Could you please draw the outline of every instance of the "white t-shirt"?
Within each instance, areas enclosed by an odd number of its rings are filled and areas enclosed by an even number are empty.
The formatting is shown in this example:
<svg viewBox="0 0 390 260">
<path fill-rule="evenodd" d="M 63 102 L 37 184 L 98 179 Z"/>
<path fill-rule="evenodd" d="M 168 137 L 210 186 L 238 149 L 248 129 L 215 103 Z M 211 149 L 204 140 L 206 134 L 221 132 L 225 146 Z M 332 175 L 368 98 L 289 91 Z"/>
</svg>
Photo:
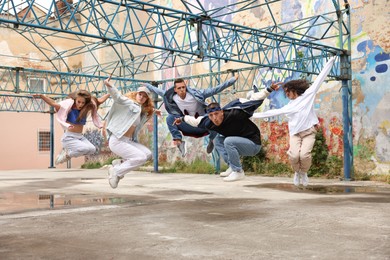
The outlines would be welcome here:
<svg viewBox="0 0 390 260">
<path fill-rule="evenodd" d="M 186 94 L 186 97 L 183 99 L 181 99 L 179 95 L 177 95 L 177 94 L 173 96 L 173 99 L 178 106 L 182 113 L 186 115 L 195 116 L 196 113 L 198 113 L 198 115 L 204 115 L 205 113 L 204 108 L 203 108 L 201 103 L 196 100 L 191 94 Z M 185 114 L 185 110 L 189 113 L 187 114 L 186 112 Z"/>
<path fill-rule="evenodd" d="M 140 113 L 136 118 L 132 126 L 134 126 L 134 127 L 139 125 L 141 121 L 140 122 L 141 117 Z"/>
</svg>

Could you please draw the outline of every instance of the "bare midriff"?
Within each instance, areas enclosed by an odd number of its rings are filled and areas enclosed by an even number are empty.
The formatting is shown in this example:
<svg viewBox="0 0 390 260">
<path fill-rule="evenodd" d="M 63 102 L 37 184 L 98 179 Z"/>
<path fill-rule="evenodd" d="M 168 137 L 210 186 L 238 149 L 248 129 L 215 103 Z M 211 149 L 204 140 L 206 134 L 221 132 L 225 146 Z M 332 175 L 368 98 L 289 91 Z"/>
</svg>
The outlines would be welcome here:
<svg viewBox="0 0 390 260">
<path fill-rule="evenodd" d="M 135 126 L 131 126 L 124 135 L 125 137 L 132 138 L 136 127 Z"/>
<path fill-rule="evenodd" d="M 68 128 L 69 133 L 70 132 L 77 133 L 82 133 L 83 131 L 83 125 L 71 124 L 73 123 L 66 122 L 72 125 L 74 127 L 72 128 Z"/>
</svg>

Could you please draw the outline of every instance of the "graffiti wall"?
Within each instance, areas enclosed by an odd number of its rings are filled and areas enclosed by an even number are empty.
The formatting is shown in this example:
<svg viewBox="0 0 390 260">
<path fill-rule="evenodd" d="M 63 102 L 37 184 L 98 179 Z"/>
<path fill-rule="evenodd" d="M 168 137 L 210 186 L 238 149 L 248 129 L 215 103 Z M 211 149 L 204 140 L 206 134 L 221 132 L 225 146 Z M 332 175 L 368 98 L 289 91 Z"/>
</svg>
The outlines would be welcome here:
<svg viewBox="0 0 390 260">
<path fill-rule="evenodd" d="M 388 24 L 390 3 L 386 0 L 354 0 L 349 2 L 351 8 L 352 46 L 353 126 L 354 163 L 355 171 L 370 173 L 390 173 L 390 108 L 388 104 L 390 100 L 390 74 L 389 70 L 390 62 L 390 28 Z M 326 138 L 329 154 L 341 158 L 343 157 L 343 133 L 341 87 L 341 82 L 334 81 L 323 84 L 316 98 L 315 107 Z M 274 122 L 258 121 L 263 140 L 267 145 L 268 156 L 283 162 L 287 162 L 286 152 L 288 148 L 288 128 L 285 120 L 281 118 Z M 205 153 L 205 148 L 208 142 L 207 138 L 196 139 L 192 138 L 185 139 L 191 151 L 186 158 L 180 158 L 178 151 L 172 144 L 172 140 L 166 127 L 164 119 L 159 119 L 159 143 L 161 159 L 169 161 L 179 159 L 190 161 L 198 157 L 211 160 L 212 156 Z M 281 12 L 277 12 L 281 19 L 291 20 L 291 16 L 297 19 L 302 17 L 334 11 L 333 1 L 321 0 L 304 1 L 294 0 L 292 1 L 282 1 L 279 6 Z M 237 14 L 221 16 L 222 20 L 233 22 L 244 19 L 247 26 L 258 24 L 259 29 L 273 23 L 264 8 L 260 7 Z M 280 107 L 289 102 L 282 93 L 275 93 L 265 103 L 261 109 L 265 110 L 274 107 Z M 229 6 L 234 10 L 234 0 L 220 0 L 216 1 L 201 1 L 208 10 L 214 9 L 221 6 Z M 193 71 L 175 71 L 165 78 L 186 74 L 190 75 Z M 270 84 L 264 81 L 264 77 L 254 77 L 254 84 Z M 174 7 L 174 1 L 167 1 L 170 6 Z M 262 83 L 258 80 L 262 78 Z"/>
</svg>

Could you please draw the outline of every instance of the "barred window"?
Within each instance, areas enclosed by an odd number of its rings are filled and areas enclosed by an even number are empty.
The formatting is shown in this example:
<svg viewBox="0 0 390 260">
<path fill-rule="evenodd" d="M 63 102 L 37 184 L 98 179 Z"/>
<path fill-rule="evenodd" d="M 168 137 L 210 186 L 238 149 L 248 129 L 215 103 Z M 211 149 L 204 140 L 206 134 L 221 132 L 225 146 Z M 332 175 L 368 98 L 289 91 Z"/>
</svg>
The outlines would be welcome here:
<svg viewBox="0 0 390 260">
<path fill-rule="evenodd" d="M 28 80 L 28 91 L 34 93 L 44 93 L 46 90 L 46 79 L 42 78 L 33 78 L 29 77 Z M 41 99 L 31 99 L 32 105 L 34 110 L 44 110 L 46 106 L 46 103 Z"/>
<path fill-rule="evenodd" d="M 46 151 L 50 151 L 50 131 L 46 130 L 39 130 L 38 133 L 38 151 L 41 152 Z"/>
<path fill-rule="evenodd" d="M 28 80 L 28 89 L 30 92 L 41 93 L 46 91 L 46 79 L 44 78 L 35 78 L 29 77 Z"/>
</svg>

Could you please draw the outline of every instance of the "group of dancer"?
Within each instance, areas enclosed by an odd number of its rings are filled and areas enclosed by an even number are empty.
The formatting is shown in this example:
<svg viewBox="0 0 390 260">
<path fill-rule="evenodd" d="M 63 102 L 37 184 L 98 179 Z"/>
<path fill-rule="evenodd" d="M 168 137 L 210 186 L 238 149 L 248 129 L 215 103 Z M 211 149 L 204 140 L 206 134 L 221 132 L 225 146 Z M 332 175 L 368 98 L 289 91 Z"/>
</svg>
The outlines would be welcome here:
<svg viewBox="0 0 390 260">
<path fill-rule="evenodd" d="M 285 83 L 280 82 L 274 83 L 258 92 L 250 91 L 245 98 L 239 98 L 222 107 L 218 102 L 207 104 L 205 100 L 233 85 L 238 80 L 238 74 L 217 87 L 199 90 L 188 87 L 183 79 L 175 79 L 173 87 L 165 91 L 146 83 L 142 84 L 135 92 L 121 94 L 111 82 L 111 76 L 103 81 L 109 92 L 98 99 L 85 90 L 80 90 L 69 95 L 68 99 L 57 103 L 53 99 L 41 94 L 32 95 L 37 98 L 41 98 L 57 111 L 57 119 L 66 131 L 62 138 L 63 149 L 56 160 L 56 165 L 65 162 L 74 157 L 96 153 L 96 148 L 82 134 L 87 117 L 90 113 L 96 127 L 101 128 L 102 124 L 97 115 L 97 108 L 111 96 L 113 103 L 106 120 L 106 128 L 108 136 L 110 150 L 120 158 L 112 161 L 108 169 L 108 179 L 111 187 L 116 188 L 125 174 L 140 167 L 153 157 L 149 148 L 139 143 L 137 139 L 139 131 L 154 113 L 161 114 L 154 107 L 151 96 L 151 91 L 161 96 L 168 114 L 166 122 L 174 143 L 179 149 L 183 158 L 186 153 L 186 146 L 182 136 L 201 137 L 209 135 L 208 154 L 215 148 L 222 157 L 228 166 L 227 170 L 219 174 L 227 182 L 242 180 L 245 176 L 239 157 L 256 155 L 261 150 L 261 139 L 260 130 L 250 118 L 264 118 L 281 115 L 286 115 L 288 119 L 290 142 L 290 146 L 287 153 L 292 167 L 295 172 L 293 180 L 294 185 L 308 185 L 308 178 L 307 174 L 312 162 L 311 152 L 315 143 L 316 126 L 319 122 L 314 109 L 315 95 L 332 68 L 335 59 L 331 57 L 312 85 L 305 80 L 292 80 Z M 261 113 L 254 112 L 273 91 L 277 91 L 281 86 L 290 102 L 282 108 L 269 110 Z"/>
</svg>

